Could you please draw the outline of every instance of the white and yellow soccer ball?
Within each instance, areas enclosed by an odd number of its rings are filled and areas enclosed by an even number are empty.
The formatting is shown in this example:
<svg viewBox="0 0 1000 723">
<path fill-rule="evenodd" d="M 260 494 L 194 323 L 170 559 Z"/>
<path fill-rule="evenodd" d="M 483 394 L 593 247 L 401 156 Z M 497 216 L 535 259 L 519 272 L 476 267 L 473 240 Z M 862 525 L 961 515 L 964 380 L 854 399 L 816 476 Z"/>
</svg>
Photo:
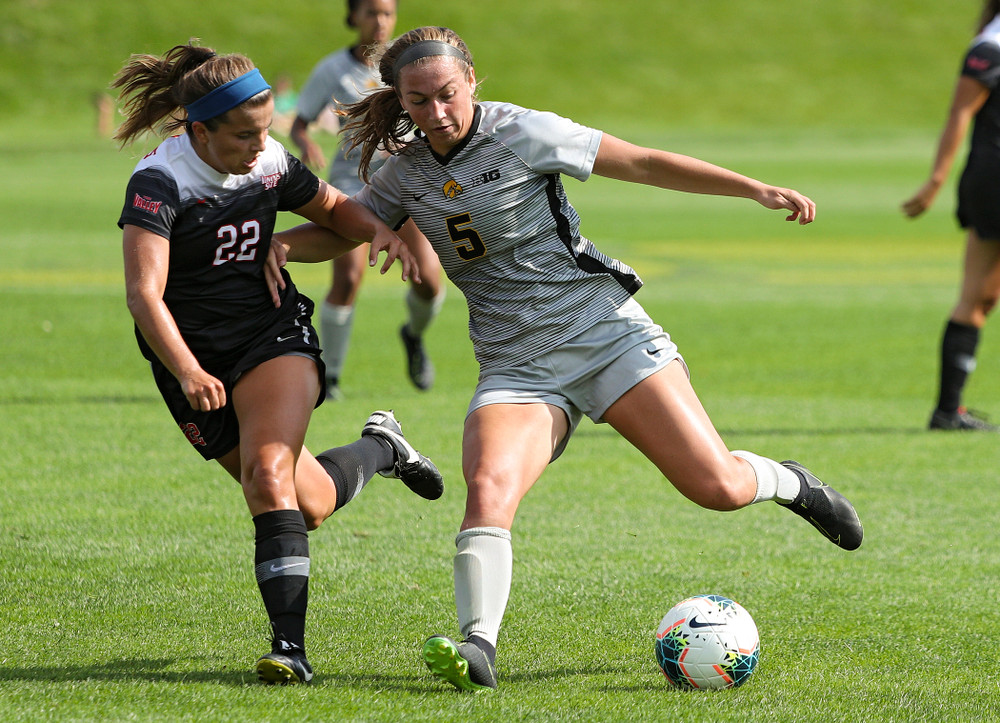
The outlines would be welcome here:
<svg viewBox="0 0 1000 723">
<path fill-rule="evenodd" d="M 759 633 L 752 617 L 741 605 L 726 597 L 718 595 L 698 595 L 686 599 L 674 606 L 663 618 L 656 633 L 655 650 L 656 659 L 667 681 L 674 687 L 687 690 L 732 688 L 744 684 L 757 666 L 760 653 Z"/>
</svg>

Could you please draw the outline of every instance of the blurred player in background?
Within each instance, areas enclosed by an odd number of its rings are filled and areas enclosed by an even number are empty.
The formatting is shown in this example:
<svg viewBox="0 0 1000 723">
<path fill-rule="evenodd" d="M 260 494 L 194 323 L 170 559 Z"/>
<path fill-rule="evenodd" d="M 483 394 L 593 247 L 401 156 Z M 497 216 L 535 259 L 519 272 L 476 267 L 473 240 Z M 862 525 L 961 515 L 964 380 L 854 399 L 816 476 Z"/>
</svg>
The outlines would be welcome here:
<svg viewBox="0 0 1000 723">
<path fill-rule="evenodd" d="M 1000 93 L 995 92 L 1000 84 L 1000 0 L 986 0 L 976 36 L 966 54 L 954 92 L 948 117 L 940 137 L 930 176 L 912 198 L 902 204 L 903 213 L 916 218 L 930 207 L 947 178 L 970 124 L 975 120 L 968 158 L 958 186 L 957 218 L 962 228 L 967 230 L 963 277 L 959 298 L 945 327 L 941 344 L 939 398 L 928 425 L 932 430 L 975 430 L 997 432 L 1000 428 L 962 406 L 962 394 L 969 376 L 976 367 L 976 353 L 982 327 L 1000 297 Z"/>
<path fill-rule="evenodd" d="M 697 398 L 676 345 L 632 297 L 643 284 L 632 268 L 602 253 L 580 233 L 580 219 L 564 193 L 561 173 L 584 181 L 592 174 L 680 191 L 751 198 L 767 208 L 788 210 L 787 220 L 807 224 L 814 220 L 815 204 L 797 191 L 772 186 L 690 157 L 638 147 L 552 114 L 525 109 L 508 103 L 477 101 L 473 60 L 464 42 L 448 28 L 422 28 L 406 33 L 388 47 L 377 66 L 385 89 L 373 92 L 347 110 L 348 127 L 362 152 L 361 167 L 369 184 L 354 197 L 391 225 L 411 217 L 434 247 L 447 274 L 468 300 L 470 334 L 480 369 L 479 382 L 468 409 L 463 436 L 463 472 L 469 489 L 454 560 L 455 593 L 461 642 L 437 634 L 426 641 L 422 656 L 433 673 L 465 691 L 496 688 L 495 645 L 511 587 L 513 563 L 511 528 L 520 501 L 563 449 L 584 414 L 597 423 L 605 422 L 646 455 L 680 492 L 702 507 L 730 511 L 772 499 L 804 518 L 833 543 L 850 551 L 862 544 L 863 528 L 851 503 L 795 461 L 778 462 L 746 451 L 729 452 Z M 369 177 L 369 162 L 382 147 L 393 155 Z M 406 136 L 412 124 L 422 133 L 414 139 Z"/>
<path fill-rule="evenodd" d="M 135 322 L 137 340 L 162 395 L 183 435 L 206 460 L 215 459 L 240 484 L 255 527 L 255 572 L 272 631 L 272 650 L 257 662 L 258 675 L 266 682 L 308 682 L 313 674 L 305 655 L 304 636 L 310 562 L 308 532 L 356 496 L 376 472 L 401 479 L 422 498 L 437 499 L 443 490 L 440 472 L 407 442 L 391 412 L 373 412 L 355 442 L 313 456 L 302 446 L 313 408 L 323 402 L 322 362 L 311 320 L 312 302 L 298 291 L 270 251 L 277 211 L 289 210 L 333 230 L 321 244 L 311 244 L 293 229 L 280 236 L 288 261 L 323 261 L 369 241 L 373 263 L 379 251 L 387 251 L 383 272 L 399 254 L 405 278 L 414 261 L 400 240 L 370 211 L 323 182 L 268 135 L 273 113 L 272 91 L 249 59 L 239 54 L 220 56 L 207 47 L 178 45 L 163 56 L 134 55 L 113 82 L 121 90 L 127 115 L 115 137 L 125 145 L 147 131 L 184 132 L 169 138 L 141 160 L 131 176 L 121 217 L 127 302 Z"/>
<path fill-rule="evenodd" d="M 389 41 L 396 23 L 397 7 L 395 0 L 347 0 L 347 25 L 358 32 L 357 44 L 329 54 L 316 65 L 299 97 L 296 117 L 289 135 L 300 150 L 304 161 L 313 168 L 322 169 L 326 164 L 323 151 L 310 136 L 309 127 L 330 104 L 337 109 L 357 101 L 365 94 L 381 86 L 379 77 L 368 56 L 373 48 Z M 428 390 L 434 382 L 434 368 L 424 349 L 422 335 L 439 311 L 445 296 L 438 259 L 426 239 L 410 220 L 397 230 L 415 256 L 420 270 L 420 281 L 414 280 L 406 296 L 408 320 L 399 330 L 406 354 L 408 376 L 418 389 Z M 363 246 L 334 260 L 332 284 L 319 312 L 328 397 L 335 399 L 341 395 L 340 380 L 349 345 L 354 315 L 354 307 L 366 267 L 366 251 Z M 358 171 L 359 153 L 348 151 L 350 138 L 342 135 L 329 172 L 329 183 L 351 196 L 363 187 Z M 381 157 L 373 163 L 380 165 Z"/>
</svg>

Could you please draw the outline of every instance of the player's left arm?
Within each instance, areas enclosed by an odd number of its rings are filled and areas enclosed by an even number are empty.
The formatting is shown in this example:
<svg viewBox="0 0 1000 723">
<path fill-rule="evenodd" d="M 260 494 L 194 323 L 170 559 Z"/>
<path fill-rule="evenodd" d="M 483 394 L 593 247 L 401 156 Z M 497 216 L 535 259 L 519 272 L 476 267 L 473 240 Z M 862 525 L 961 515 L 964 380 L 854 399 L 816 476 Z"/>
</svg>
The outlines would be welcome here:
<svg viewBox="0 0 1000 723">
<path fill-rule="evenodd" d="M 593 173 L 610 178 L 685 192 L 747 198 L 754 200 L 769 209 L 791 211 L 786 220 L 807 224 L 815 219 L 815 202 L 795 190 L 769 185 L 735 172 L 689 156 L 634 145 L 604 133 L 594 162 Z"/>
<path fill-rule="evenodd" d="M 356 248 L 361 243 L 346 238 L 336 232 L 312 222 L 308 222 L 283 231 L 273 233 L 272 246 L 276 263 L 282 267 L 286 261 L 302 263 L 317 263 L 331 260 Z"/>
<path fill-rule="evenodd" d="M 321 182 L 317 193 L 307 204 L 294 211 L 298 214 L 333 233 L 324 234 L 313 228 L 302 228 L 297 241 L 301 246 L 302 257 L 298 256 L 299 251 L 293 250 L 296 240 L 294 236 L 288 251 L 290 260 L 312 261 L 329 259 L 339 255 L 363 242 L 370 242 L 369 264 L 375 266 L 380 253 L 386 253 L 386 258 L 379 271 L 385 274 L 397 258 L 402 266 L 402 280 L 412 279 L 419 283 L 419 272 L 413 255 L 403 242 L 387 225 L 365 206 L 355 201 L 328 184 Z"/>
</svg>

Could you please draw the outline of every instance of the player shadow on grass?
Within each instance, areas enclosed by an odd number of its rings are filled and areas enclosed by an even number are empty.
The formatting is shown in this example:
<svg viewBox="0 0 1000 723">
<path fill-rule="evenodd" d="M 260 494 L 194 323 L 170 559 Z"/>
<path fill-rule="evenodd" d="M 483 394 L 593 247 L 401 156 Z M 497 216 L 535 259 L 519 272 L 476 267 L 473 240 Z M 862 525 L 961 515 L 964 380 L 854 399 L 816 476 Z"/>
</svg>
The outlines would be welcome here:
<svg viewBox="0 0 1000 723">
<path fill-rule="evenodd" d="M 898 435 L 924 434 L 929 432 L 925 424 L 911 427 L 875 426 L 840 427 L 791 427 L 785 428 L 767 427 L 742 429 L 734 428 L 717 428 L 718 433 L 726 440 L 732 437 L 775 436 L 799 436 L 808 437 L 841 436 Z M 574 433 L 574 437 L 584 437 L 588 435 L 615 437 L 619 436 L 615 430 L 607 425 L 582 426 Z"/>
<path fill-rule="evenodd" d="M 162 405 L 161 398 L 152 394 L 120 395 L 63 395 L 54 393 L 50 395 L 13 395 L 0 397 L 0 406 L 15 405 L 42 406 L 40 405 L 64 406 L 68 404 L 139 404 Z"/>
<path fill-rule="evenodd" d="M 89 665 L 14 667 L 0 666 L 0 683 L 13 681 L 28 682 L 84 682 L 111 683 L 140 681 L 165 684 L 188 683 L 203 683 L 236 687 L 257 686 L 261 684 L 251 666 L 230 669 L 226 667 L 213 668 L 207 667 L 201 670 L 172 670 L 178 663 L 189 662 L 173 658 L 157 659 L 122 659 Z M 311 687 L 329 687 L 380 690 L 390 689 L 414 693 L 425 693 L 436 681 L 429 675 L 330 674 L 319 672 L 315 678 Z"/>
<path fill-rule="evenodd" d="M 179 662 L 176 658 L 158 659 L 122 659 L 88 665 L 10 667 L 0 666 L 0 681 L 42 681 L 61 682 L 76 681 L 119 682 L 140 681 L 166 683 L 194 682 L 219 683 L 241 686 L 257 678 L 250 670 L 211 669 L 190 671 L 168 670 Z"/>
<path fill-rule="evenodd" d="M 0 682 L 78 682 L 113 683 L 138 681 L 167 684 L 188 683 L 202 683 L 235 687 L 271 687 L 260 684 L 252 669 L 229 669 L 225 668 L 181 671 L 169 669 L 178 664 L 178 659 L 164 658 L 160 659 L 123 659 L 90 665 L 44 666 L 32 667 L 0 667 Z M 318 673 L 308 688 L 329 688 L 367 690 L 373 692 L 388 690 L 417 695 L 432 693 L 456 695 L 455 688 L 434 678 L 429 674 L 392 675 L 373 673 Z M 585 679 L 592 676 L 625 676 L 633 669 L 625 665 L 584 668 L 563 668 L 506 675 L 501 672 L 502 682 L 508 684 L 530 684 L 552 679 Z M 650 673 L 648 680 L 626 685 L 605 684 L 596 689 L 611 693 L 656 691 L 666 687 L 660 677 Z"/>
</svg>

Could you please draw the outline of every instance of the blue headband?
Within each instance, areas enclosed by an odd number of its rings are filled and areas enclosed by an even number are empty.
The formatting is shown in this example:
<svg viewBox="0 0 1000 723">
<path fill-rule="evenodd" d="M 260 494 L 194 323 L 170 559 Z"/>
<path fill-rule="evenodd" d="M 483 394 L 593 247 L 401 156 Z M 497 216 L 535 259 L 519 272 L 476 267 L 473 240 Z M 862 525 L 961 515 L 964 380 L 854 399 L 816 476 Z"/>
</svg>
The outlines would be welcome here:
<svg viewBox="0 0 1000 723">
<path fill-rule="evenodd" d="M 263 78 L 258 69 L 254 69 L 214 89 L 200 98 L 185 106 L 188 122 L 203 121 L 219 116 L 261 92 L 271 88 Z"/>
</svg>

